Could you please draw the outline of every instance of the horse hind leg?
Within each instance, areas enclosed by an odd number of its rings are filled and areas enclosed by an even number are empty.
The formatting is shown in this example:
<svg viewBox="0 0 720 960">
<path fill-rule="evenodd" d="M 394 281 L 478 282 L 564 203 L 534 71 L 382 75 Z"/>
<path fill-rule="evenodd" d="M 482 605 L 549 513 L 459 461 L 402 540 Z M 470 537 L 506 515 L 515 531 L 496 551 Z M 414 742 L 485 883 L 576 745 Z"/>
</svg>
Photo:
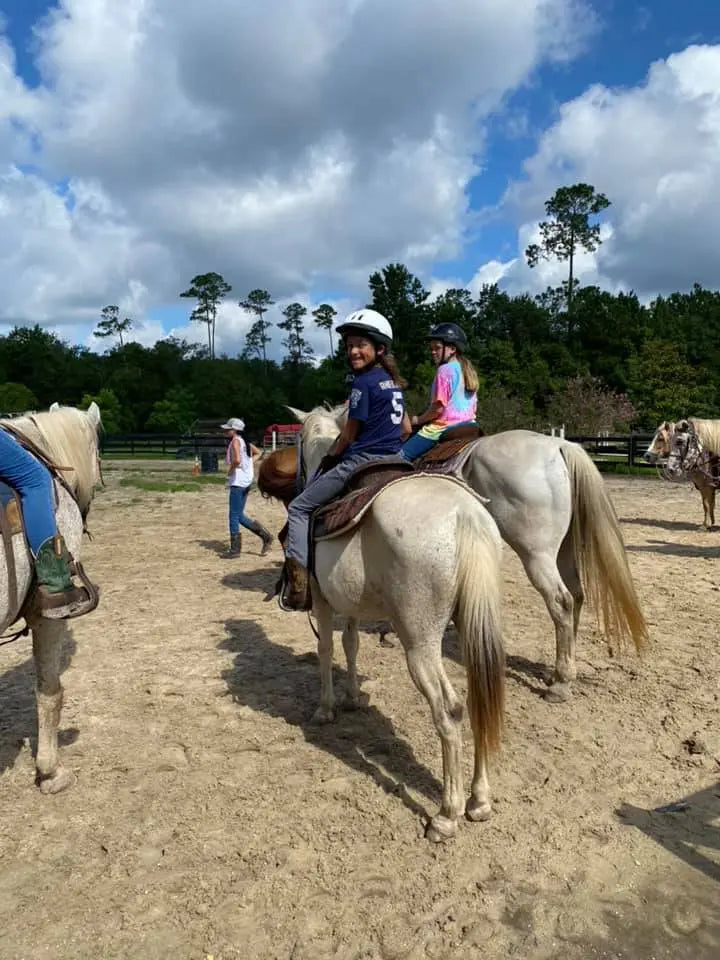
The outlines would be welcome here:
<svg viewBox="0 0 720 960">
<path fill-rule="evenodd" d="M 556 635 L 556 661 L 551 683 L 546 694 L 546 699 L 550 702 L 564 702 L 571 696 L 570 682 L 576 678 L 575 648 L 575 633 L 582 601 L 582 589 L 577 595 L 581 597 L 578 611 L 575 610 L 575 597 L 566 584 L 555 559 L 548 554 L 541 554 L 521 557 L 527 574 L 532 584 L 542 596 L 555 627 Z M 571 570 L 565 561 L 566 574 L 572 582 Z M 568 537 L 561 548 L 568 544 L 567 549 L 572 549 Z"/>
<path fill-rule="evenodd" d="M 46 794 L 55 794 L 70 786 L 74 779 L 73 774 L 58 762 L 58 732 L 63 700 L 63 690 L 60 680 L 63 645 L 68 636 L 67 625 L 61 620 L 52 621 L 39 617 L 32 620 L 33 651 L 36 675 L 36 699 L 38 726 L 38 735 L 36 761 L 37 781 L 41 791 Z"/>
<path fill-rule="evenodd" d="M 348 709 L 354 709 L 361 705 L 361 697 L 357 673 L 357 656 L 359 644 L 359 635 L 357 621 L 353 618 L 348 618 L 342 633 L 342 642 L 346 658 L 347 668 L 347 682 L 344 705 Z"/>
<path fill-rule="evenodd" d="M 443 668 L 440 652 L 441 637 L 433 647 L 425 641 L 416 645 L 409 642 L 401 635 L 406 651 L 406 658 L 410 675 L 418 689 L 428 701 L 435 726 L 441 741 L 443 765 L 443 790 L 441 807 L 437 814 L 431 818 L 426 829 L 426 837 L 435 842 L 445 841 L 455 836 L 458 828 L 458 819 L 463 813 L 465 801 L 462 777 L 462 741 L 461 726 L 463 706 L 451 685 Z"/>
</svg>

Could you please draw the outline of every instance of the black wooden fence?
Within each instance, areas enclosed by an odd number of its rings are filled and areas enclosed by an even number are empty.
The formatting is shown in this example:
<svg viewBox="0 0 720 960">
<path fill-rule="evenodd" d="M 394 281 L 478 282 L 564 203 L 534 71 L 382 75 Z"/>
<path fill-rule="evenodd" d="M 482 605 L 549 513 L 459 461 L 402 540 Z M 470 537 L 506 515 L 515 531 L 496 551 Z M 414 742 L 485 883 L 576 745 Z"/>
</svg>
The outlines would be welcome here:
<svg viewBox="0 0 720 960">
<path fill-rule="evenodd" d="M 101 442 L 101 453 L 107 457 L 138 459 L 163 457 L 185 459 L 200 457 L 204 453 L 222 455 L 225 449 L 225 439 L 221 436 L 192 436 L 177 434 L 108 434 L 103 436 Z M 649 434 L 632 433 L 634 434 L 602 437 L 594 436 L 568 436 L 567 439 L 581 444 L 600 467 L 604 465 L 621 464 L 631 467 L 648 467 L 642 456 L 653 436 Z"/>
</svg>

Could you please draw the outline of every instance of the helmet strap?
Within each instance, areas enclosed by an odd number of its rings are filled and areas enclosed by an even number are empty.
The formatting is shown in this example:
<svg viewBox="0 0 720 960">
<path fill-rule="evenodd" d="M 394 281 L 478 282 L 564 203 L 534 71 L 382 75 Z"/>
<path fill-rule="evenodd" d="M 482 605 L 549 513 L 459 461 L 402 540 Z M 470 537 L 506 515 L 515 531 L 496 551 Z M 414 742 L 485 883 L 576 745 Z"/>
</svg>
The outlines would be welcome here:
<svg viewBox="0 0 720 960">
<path fill-rule="evenodd" d="M 455 356 L 457 352 L 456 348 L 452 345 L 447 343 L 443 343 L 442 358 L 442 364 L 449 362 Z M 452 351 L 449 357 L 448 355 L 448 351 Z"/>
</svg>

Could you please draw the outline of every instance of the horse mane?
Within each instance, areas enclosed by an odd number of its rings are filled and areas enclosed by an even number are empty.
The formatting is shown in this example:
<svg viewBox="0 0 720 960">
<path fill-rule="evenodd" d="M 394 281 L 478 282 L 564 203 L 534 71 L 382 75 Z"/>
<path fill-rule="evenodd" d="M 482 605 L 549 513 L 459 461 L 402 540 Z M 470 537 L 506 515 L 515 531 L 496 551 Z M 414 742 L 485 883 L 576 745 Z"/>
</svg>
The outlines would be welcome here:
<svg viewBox="0 0 720 960">
<path fill-rule="evenodd" d="M 712 453 L 720 453 L 720 420 L 694 419 L 693 422 L 696 433 L 702 444 L 704 449 Z"/>
<path fill-rule="evenodd" d="M 297 473 L 297 451 L 295 446 L 279 448 L 261 460 L 257 482 L 260 492 L 266 499 L 275 498 L 287 505 L 297 493 L 296 487 Z"/>
<path fill-rule="evenodd" d="M 83 513 L 88 509 L 93 498 L 97 475 L 97 434 L 95 428 L 84 411 L 71 407 L 61 407 L 51 412 L 45 411 L 29 415 L 0 420 L 0 424 L 6 424 L 13 430 L 33 443 L 44 452 L 51 461 L 61 467 L 72 466 L 72 471 L 63 472 L 63 477 L 74 494 Z"/>
</svg>

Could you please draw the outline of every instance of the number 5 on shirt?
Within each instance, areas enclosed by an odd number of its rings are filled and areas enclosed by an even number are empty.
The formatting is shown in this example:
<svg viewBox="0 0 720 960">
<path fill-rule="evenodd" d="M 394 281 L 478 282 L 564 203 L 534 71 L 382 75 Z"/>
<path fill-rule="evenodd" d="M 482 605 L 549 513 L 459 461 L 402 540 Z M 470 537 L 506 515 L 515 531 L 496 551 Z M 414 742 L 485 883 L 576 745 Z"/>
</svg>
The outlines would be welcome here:
<svg viewBox="0 0 720 960">
<path fill-rule="evenodd" d="M 402 422 L 404 414 L 403 396 L 401 391 L 393 391 L 392 396 L 392 404 L 393 412 L 391 415 L 391 422 L 396 425 Z"/>
</svg>

